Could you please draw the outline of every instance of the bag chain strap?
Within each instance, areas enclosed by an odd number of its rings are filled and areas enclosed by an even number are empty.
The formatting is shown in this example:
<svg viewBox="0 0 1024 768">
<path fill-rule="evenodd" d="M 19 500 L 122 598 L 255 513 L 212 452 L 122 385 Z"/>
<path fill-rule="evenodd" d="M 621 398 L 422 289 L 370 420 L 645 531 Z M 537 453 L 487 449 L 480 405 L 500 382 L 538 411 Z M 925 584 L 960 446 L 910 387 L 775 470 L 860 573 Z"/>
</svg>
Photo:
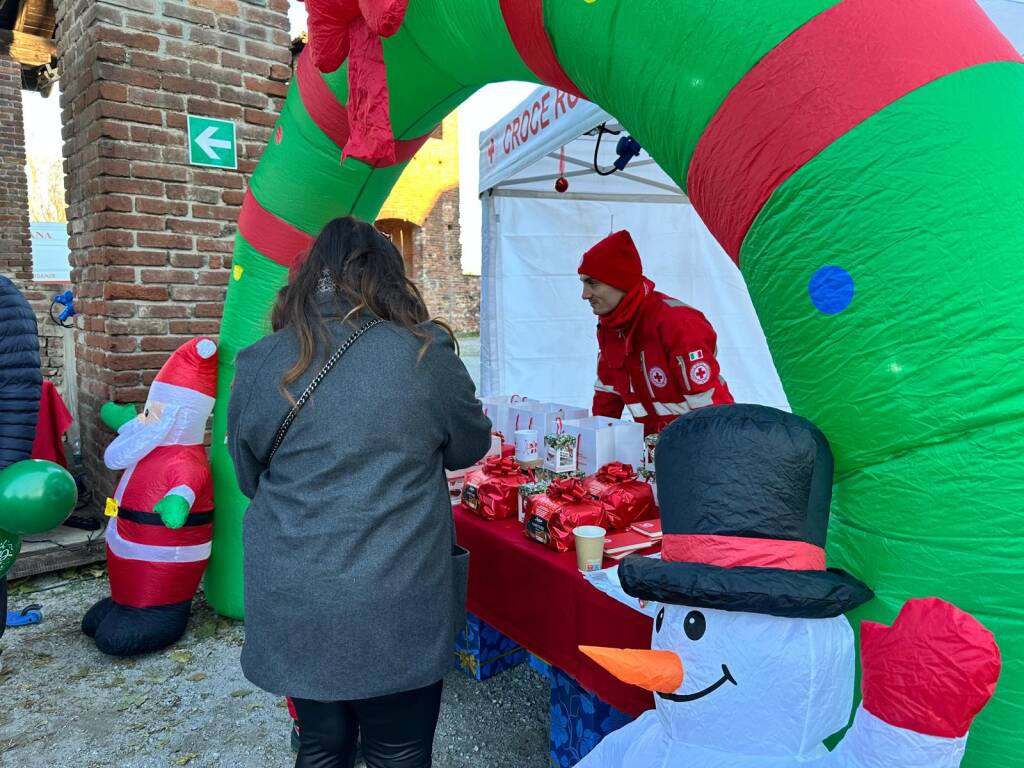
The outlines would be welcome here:
<svg viewBox="0 0 1024 768">
<path fill-rule="evenodd" d="M 373 327 L 386 322 L 381 318 L 377 318 L 368 322 L 356 331 L 340 346 L 310 383 L 287 415 L 279 428 L 266 463 L 269 464 L 276 453 L 292 423 L 297 416 L 300 410 L 316 388 L 352 344 L 361 336 Z"/>
</svg>

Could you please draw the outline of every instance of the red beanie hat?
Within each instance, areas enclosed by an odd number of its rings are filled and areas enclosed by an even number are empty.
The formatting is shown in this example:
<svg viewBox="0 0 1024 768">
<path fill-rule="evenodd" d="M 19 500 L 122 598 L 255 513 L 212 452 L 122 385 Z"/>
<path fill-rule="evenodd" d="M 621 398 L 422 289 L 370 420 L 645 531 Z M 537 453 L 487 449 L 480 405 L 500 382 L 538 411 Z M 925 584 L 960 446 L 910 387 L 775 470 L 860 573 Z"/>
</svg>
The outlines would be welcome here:
<svg viewBox="0 0 1024 768">
<path fill-rule="evenodd" d="M 620 230 L 603 239 L 585 253 L 577 272 L 586 275 L 620 290 L 628 292 L 643 280 L 643 272 L 641 258 L 630 234 L 627 230 Z"/>
</svg>

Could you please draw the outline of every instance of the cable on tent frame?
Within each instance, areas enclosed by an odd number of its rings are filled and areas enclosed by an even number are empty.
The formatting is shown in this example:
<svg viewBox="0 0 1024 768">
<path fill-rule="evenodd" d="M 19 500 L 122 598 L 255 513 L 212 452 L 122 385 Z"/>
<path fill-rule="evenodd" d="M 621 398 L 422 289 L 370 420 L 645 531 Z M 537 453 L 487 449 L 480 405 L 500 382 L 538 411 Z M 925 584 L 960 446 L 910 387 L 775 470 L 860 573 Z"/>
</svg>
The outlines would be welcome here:
<svg viewBox="0 0 1024 768">
<path fill-rule="evenodd" d="M 593 165 L 595 172 L 600 176 L 605 177 L 614 174 L 618 169 L 613 166 L 608 171 L 602 171 L 598 163 L 599 150 L 601 145 L 602 137 L 606 133 L 617 136 L 621 134 L 622 130 L 616 131 L 606 127 L 606 121 L 597 127 L 597 140 L 595 146 Z"/>
</svg>

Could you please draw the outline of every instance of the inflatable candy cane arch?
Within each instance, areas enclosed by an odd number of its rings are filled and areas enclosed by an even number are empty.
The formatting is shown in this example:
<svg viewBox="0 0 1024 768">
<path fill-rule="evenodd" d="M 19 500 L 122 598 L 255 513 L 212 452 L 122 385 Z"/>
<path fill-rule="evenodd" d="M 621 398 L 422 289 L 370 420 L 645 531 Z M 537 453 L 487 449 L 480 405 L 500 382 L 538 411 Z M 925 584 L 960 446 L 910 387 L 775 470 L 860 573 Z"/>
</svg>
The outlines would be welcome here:
<svg viewBox="0 0 1024 768">
<path fill-rule="evenodd" d="M 512 79 L 537 80 L 586 97 L 616 116 L 687 192 L 706 223 L 743 271 L 792 407 L 821 426 L 835 449 L 837 482 L 829 549 L 831 560 L 873 586 L 878 596 L 850 618 L 891 622 L 906 597 L 937 594 L 967 610 L 993 631 L 1007 661 L 996 697 L 974 725 L 966 766 L 1007 765 L 1024 747 L 1016 716 L 1024 696 L 1024 632 L 1020 598 L 1024 585 L 1021 500 L 1024 489 L 1024 368 L 1016 360 L 1024 329 L 1024 216 L 1024 63 L 972 0 L 309 0 L 311 47 L 300 57 L 290 94 L 243 205 L 223 325 L 213 458 L 218 512 L 206 591 L 219 612 L 241 615 L 241 522 L 246 503 L 235 486 L 224 442 L 225 414 L 236 351 L 266 333 L 265 314 L 292 261 L 330 218 L 348 213 L 372 220 L 404 165 L 442 118 L 484 83 Z"/>
</svg>

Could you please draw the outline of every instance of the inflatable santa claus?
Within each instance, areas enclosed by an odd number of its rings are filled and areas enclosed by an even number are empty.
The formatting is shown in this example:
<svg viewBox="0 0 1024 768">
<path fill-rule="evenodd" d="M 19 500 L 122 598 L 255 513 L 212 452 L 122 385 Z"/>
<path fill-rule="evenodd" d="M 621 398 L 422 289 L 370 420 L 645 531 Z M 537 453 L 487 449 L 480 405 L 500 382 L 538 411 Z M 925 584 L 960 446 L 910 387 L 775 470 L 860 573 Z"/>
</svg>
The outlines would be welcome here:
<svg viewBox="0 0 1024 768">
<path fill-rule="evenodd" d="M 118 434 L 103 455 L 107 468 L 124 470 L 112 499 L 108 499 L 106 513 L 111 517 L 106 533 L 107 557 L 111 596 L 96 603 L 83 618 L 82 629 L 105 654 L 127 656 L 159 650 L 175 642 L 185 631 L 193 598 L 211 551 L 213 504 L 212 479 L 204 443 L 206 425 L 213 408 L 216 389 L 217 345 L 209 338 L 197 338 L 179 346 L 157 374 L 142 413 L 116 426 Z"/>
</svg>

